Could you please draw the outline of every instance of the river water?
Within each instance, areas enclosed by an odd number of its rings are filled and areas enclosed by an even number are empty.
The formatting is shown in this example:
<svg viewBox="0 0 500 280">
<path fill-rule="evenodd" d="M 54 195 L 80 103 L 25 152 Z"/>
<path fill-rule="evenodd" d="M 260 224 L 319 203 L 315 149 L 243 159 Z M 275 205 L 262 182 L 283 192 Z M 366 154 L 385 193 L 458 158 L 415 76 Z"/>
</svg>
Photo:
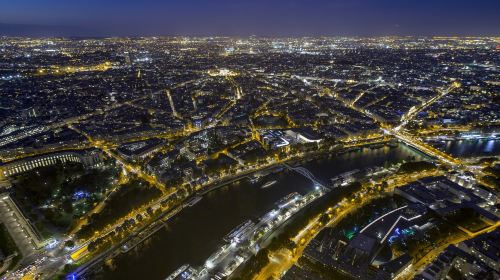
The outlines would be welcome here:
<svg viewBox="0 0 500 280">
<path fill-rule="evenodd" d="M 301 175 L 290 171 L 284 171 L 277 174 L 271 174 L 256 183 L 252 183 L 246 180 L 230 184 L 206 194 L 201 201 L 193 206 L 183 210 L 168 222 L 167 227 L 160 230 L 144 243 L 127 253 L 121 255 L 115 259 L 112 266 L 105 266 L 98 278 L 104 279 L 164 279 L 175 270 L 184 264 L 190 264 L 196 267 L 203 264 L 206 259 L 217 249 L 224 236 L 239 224 L 249 219 L 255 219 L 273 208 L 275 203 L 281 198 L 292 192 L 306 193 L 313 188 L 313 183 Z M 376 149 L 365 148 L 340 155 L 311 160 L 301 165 L 312 172 L 317 178 L 326 182 L 331 178 L 346 171 L 376 166 L 388 166 L 402 161 L 421 160 L 426 156 L 403 144 L 394 148 L 384 147 Z M 264 189 L 260 187 L 269 180 L 278 180 L 276 184 Z"/>
<path fill-rule="evenodd" d="M 482 139 L 472 139 L 450 140 L 437 140 L 429 141 L 429 143 L 439 149 L 456 157 L 464 157 L 487 156 L 495 156 L 500 154 L 500 139 L 497 138 L 493 139 L 484 138 Z"/>
</svg>

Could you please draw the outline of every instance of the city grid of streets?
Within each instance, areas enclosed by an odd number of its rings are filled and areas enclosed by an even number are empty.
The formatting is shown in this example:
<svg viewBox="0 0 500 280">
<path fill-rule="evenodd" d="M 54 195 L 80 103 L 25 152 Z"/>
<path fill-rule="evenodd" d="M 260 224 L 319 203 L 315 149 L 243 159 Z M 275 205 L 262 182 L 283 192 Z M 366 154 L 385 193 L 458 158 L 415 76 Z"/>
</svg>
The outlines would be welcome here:
<svg viewBox="0 0 500 280">
<path fill-rule="evenodd" d="M 429 136 L 453 136 L 470 133 L 495 138 L 499 119 L 498 88 L 500 39 L 496 38 L 429 38 L 393 37 L 371 38 L 300 38 L 296 39 L 248 38 L 154 38 L 131 39 L 36 39 L 2 38 L 0 42 L 1 57 L 0 86 L 1 113 L 4 118 L 0 123 L 0 181 L 6 192 L 16 197 L 16 176 L 43 166 L 37 163 L 38 157 L 68 153 L 86 154 L 90 150 L 99 152 L 101 161 L 110 161 L 120 168 L 120 182 L 102 191 L 89 209 L 74 216 L 69 230 L 53 230 L 52 238 L 28 237 L 38 242 L 34 252 L 24 256 L 14 270 L 6 273 L 7 279 L 49 277 L 61 273 L 64 267 L 79 265 L 70 275 L 81 277 L 105 260 L 117 255 L 126 246 L 142 242 L 189 203 L 196 194 L 282 165 L 294 161 L 369 145 L 399 141 L 432 157 L 441 170 L 466 175 L 496 192 L 496 188 L 484 170 L 440 150 L 424 140 Z M 89 233 L 83 234 L 83 230 L 125 191 L 122 187 L 134 179 L 159 190 L 160 194 Z M 309 206 L 310 200 L 286 210 L 281 222 L 256 225 L 244 239 L 251 239 L 249 248 L 261 240 L 252 236 L 278 228 L 296 212 Z M 300 254 L 282 257 L 278 267 L 262 271 L 258 277 L 279 276 L 299 260 Z M 300 235 L 309 240 L 326 225 L 313 219 Z M 253 249 L 238 257 L 238 265 L 250 259 L 260 249 Z M 230 276 L 237 266 L 223 262 L 224 277 Z M 41 213 L 58 201 L 51 200 L 43 205 L 34 205 Z M 455 244 L 479 235 L 473 232 L 465 238 L 451 240 L 444 245 Z M 425 262 L 420 260 L 414 264 L 414 272 L 422 272 Z M 205 277 L 214 264 L 208 262 L 199 275 Z M 74 207 L 89 198 L 74 197 L 70 201 Z M 388 189 L 417 180 L 409 176 Z M 355 206 L 346 203 L 338 213 L 351 212 Z M 300 236 L 297 251 L 303 250 L 308 243 Z M 372 192 L 362 200 L 369 202 L 380 193 Z M 490 232 L 498 226 L 497 222 L 479 232 Z M 323 186 L 311 194 L 321 193 L 332 186 Z M 93 168 L 102 168 L 103 162 L 96 162 Z M 30 222 L 19 214 L 20 223 Z M 322 185 L 312 176 L 313 185 Z M 362 187 L 375 188 L 374 182 Z M 26 166 L 15 167 L 20 162 Z"/>
</svg>

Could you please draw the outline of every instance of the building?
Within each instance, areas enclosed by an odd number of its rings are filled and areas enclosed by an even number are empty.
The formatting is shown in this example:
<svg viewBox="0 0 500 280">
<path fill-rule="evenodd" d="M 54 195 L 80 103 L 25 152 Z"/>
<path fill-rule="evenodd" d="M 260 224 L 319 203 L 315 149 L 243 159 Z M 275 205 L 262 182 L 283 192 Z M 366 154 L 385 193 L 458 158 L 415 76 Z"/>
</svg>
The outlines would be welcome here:
<svg viewBox="0 0 500 280">
<path fill-rule="evenodd" d="M 500 279 L 499 267 L 500 249 L 499 243 L 500 239 L 500 229 L 495 230 L 495 231 L 481 235 L 472 239 L 459 243 L 458 247 L 453 245 L 448 247 L 414 279 L 423 280 L 460 279 L 482 280 L 487 279 Z M 453 278 L 449 277 L 453 274 Z"/>
<path fill-rule="evenodd" d="M 293 130 L 286 130 L 285 133 L 287 135 L 293 139 L 300 143 L 317 143 L 321 142 L 322 139 L 312 131 L 307 129 L 295 129 Z"/>
<path fill-rule="evenodd" d="M 493 232 L 481 235 L 473 239 L 464 241 L 460 243 L 458 247 L 462 250 L 474 256 L 479 259 L 490 267 L 497 271 L 500 271 L 500 230 L 493 231 Z"/>
<path fill-rule="evenodd" d="M 192 267 L 189 265 L 184 265 L 178 269 L 171 274 L 165 279 L 168 280 L 192 280 L 197 279 L 198 275 L 197 270 Z"/>
<path fill-rule="evenodd" d="M 142 141 L 137 141 L 128 143 L 121 145 L 117 150 L 120 154 L 120 155 L 126 159 L 133 160 L 138 160 L 143 159 L 152 154 L 157 150 L 163 146 L 164 141 L 160 139 L 156 138 L 146 140 Z"/>
<path fill-rule="evenodd" d="M 487 201 L 475 194 L 474 190 L 462 187 L 443 176 L 425 178 L 420 180 L 395 189 L 394 193 L 403 197 L 415 203 L 421 203 L 425 205 L 441 216 L 449 216 L 457 213 L 462 209 L 468 208 L 473 209 L 480 219 L 489 224 L 494 224 L 500 220 L 500 213 L 489 207 Z"/>
<path fill-rule="evenodd" d="M 95 166 L 101 163 L 103 159 L 101 152 L 94 150 L 88 150 L 83 152 L 77 151 L 67 151 L 58 153 L 54 153 L 38 156 L 25 158 L 20 160 L 13 161 L 0 166 L 0 179 L 12 176 L 38 168 L 57 164 L 69 162 L 80 163 L 86 166 Z"/>
</svg>

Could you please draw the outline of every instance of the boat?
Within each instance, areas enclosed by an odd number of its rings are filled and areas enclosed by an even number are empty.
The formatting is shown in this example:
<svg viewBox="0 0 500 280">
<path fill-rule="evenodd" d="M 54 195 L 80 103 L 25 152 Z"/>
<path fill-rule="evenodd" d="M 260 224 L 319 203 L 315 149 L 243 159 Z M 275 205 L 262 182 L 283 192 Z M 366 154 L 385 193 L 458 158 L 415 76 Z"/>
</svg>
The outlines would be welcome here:
<svg viewBox="0 0 500 280">
<path fill-rule="evenodd" d="M 275 203 L 279 208 L 283 208 L 285 207 L 292 202 L 297 200 L 301 198 L 301 196 L 299 193 L 295 192 L 293 192 L 284 197 L 277 202 Z"/>
<path fill-rule="evenodd" d="M 249 178 L 251 183 L 254 184 L 258 182 L 261 178 L 261 175 L 258 175 L 256 174 L 250 177 Z"/>
<path fill-rule="evenodd" d="M 344 186 L 354 181 L 356 175 L 360 173 L 360 171 L 359 169 L 355 169 L 350 171 L 337 175 L 337 176 L 330 179 L 333 186 L 335 187 L 340 186 Z"/>
<path fill-rule="evenodd" d="M 248 220 L 235 228 L 228 234 L 224 237 L 224 241 L 231 243 L 231 242 L 235 242 L 237 243 L 245 239 L 253 232 L 255 228 L 255 224 L 252 220 Z"/>
<path fill-rule="evenodd" d="M 194 197 L 187 201 L 186 204 L 187 206 L 191 207 L 198 203 L 202 198 L 202 196 L 194 196 Z"/>
<path fill-rule="evenodd" d="M 264 189 L 269 187 L 275 184 L 276 183 L 278 182 L 275 180 L 267 182 L 265 184 L 261 186 L 261 189 Z"/>
</svg>

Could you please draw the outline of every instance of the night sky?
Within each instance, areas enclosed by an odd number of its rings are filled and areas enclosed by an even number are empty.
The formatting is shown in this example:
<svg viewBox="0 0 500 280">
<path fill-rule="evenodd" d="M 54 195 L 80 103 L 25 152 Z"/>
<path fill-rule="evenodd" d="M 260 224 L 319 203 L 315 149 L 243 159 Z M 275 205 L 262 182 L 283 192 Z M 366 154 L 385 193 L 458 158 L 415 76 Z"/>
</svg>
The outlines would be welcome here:
<svg viewBox="0 0 500 280">
<path fill-rule="evenodd" d="M 500 35 L 500 0 L 135 0 L 0 0 L 0 33 L 29 33 L 35 30 L 51 33 L 58 32 L 76 36 L 141 35 L 217 35 L 246 36 L 251 35 L 278 36 L 359 35 L 363 36 L 378 35 Z"/>
</svg>

